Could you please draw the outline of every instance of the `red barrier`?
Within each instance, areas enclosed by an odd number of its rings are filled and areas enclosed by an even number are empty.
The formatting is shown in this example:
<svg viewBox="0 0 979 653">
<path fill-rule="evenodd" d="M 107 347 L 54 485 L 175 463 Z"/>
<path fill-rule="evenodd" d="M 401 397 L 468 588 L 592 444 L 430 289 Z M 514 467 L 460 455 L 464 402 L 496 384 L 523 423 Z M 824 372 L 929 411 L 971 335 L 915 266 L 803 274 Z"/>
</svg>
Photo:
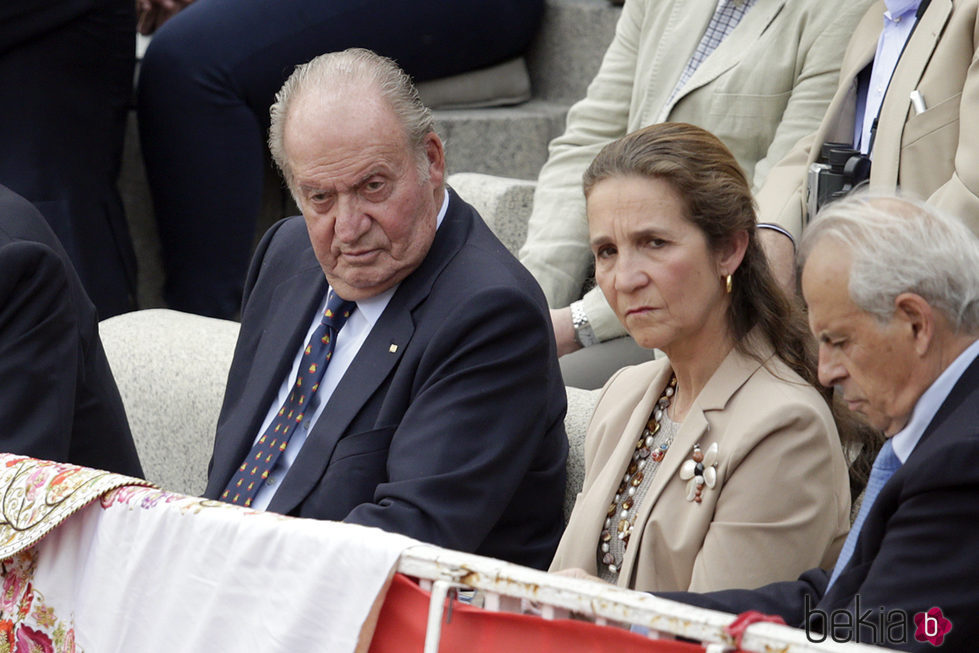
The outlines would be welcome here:
<svg viewBox="0 0 979 653">
<path fill-rule="evenodd" d="M 571 653 L 600 651 L 666 653 L 705 653 L 702 646 L 674 641 L 652 640 L 619 628 L 595 625 L 589 622 L 570 620 L 546 620 L 536 616 L 483 610 L 455 601 L 448 624 L 444 617 L 439 653 L 515 653 L 521 651 L 537 653 Z M 430 595 L 402 574 L 396 574 L 386 597 L 370 649 L 370 653 L 402 653 L 423 651 Z"/>
</svg>

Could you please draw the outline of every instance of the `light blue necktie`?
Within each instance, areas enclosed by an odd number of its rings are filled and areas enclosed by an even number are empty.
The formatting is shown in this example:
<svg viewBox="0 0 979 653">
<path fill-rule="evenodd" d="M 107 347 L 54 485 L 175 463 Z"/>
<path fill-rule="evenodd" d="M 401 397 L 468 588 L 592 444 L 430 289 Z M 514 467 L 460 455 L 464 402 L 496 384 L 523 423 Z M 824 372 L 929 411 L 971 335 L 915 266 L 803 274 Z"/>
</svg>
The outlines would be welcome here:
<svg viewBox="0 0 979 653">
<path fill-rule="evenodd" d="M 873 505 L 881 489 L 900 466 L 901 462 L 893 450 L 892 442 L 889 438 L 881 448 L 874 462 L 866 488 L 859 513 L 851 528 L 843 546 L 832 574 L 827 589 L 834 583 L 851 558 L 854 551 L 856 542 L 867 514 Z"/>
</svg>

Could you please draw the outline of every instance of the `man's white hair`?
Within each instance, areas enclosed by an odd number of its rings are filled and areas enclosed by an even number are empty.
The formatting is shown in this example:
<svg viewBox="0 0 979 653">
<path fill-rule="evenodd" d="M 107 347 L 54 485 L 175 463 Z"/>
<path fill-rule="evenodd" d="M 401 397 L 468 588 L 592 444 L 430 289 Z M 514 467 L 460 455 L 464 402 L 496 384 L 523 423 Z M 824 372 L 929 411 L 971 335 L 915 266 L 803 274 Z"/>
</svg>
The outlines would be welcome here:
<svg viewBox="0 0 979 653">
<path fill-rule="evenodd" d="M 828 204 L 807 227 L 800 244 L 799 259 L 802 267 L 816 244 L 830 238 L 849 250 L 852 260 L 848 289 L 851 298 L 858 307 L 885 323 L 893 317 L 896 297 L 905 292 L 915 293 L 944 314 L 957 333 L 979 334 L 979 239 L 962 222 L 920 201 L 905 197 L 865 194 L 856 194 Z"/>
<path fill-rule="evenodd" d="M 420 175 L 423 179 L 428 178 L 428 161 L 424 141 L 427 134 L 435 132 L 434 120 L 430 109 L 423 104 L 411 79 L 393 60 L 363 48 L 353 48 L 321 55 L 297 67 L 280 89 L 270 110 L 269 149 L 291 190 L 293 183 L 292 171 L 284 149 L 284 134 L 291 107 L 309 89 L 330 89 L 338 94 L 357 89 L 374 88 L 390 106 L 403 127 L 409 143 L 414 149 Z"/>
</svg>

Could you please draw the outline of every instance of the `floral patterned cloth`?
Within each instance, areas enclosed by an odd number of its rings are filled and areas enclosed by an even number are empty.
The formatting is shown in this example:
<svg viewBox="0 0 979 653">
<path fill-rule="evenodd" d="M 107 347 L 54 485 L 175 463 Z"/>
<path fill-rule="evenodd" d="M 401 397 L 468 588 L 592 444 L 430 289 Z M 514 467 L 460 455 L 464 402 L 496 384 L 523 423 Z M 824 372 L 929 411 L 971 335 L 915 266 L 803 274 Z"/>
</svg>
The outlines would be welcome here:
<svg viewBox="0 0 979 653">
<path fill-rule="evenodd" d="M 60 621 L 56 615 L 54 608 L 46 604 L 43 594 L 34 587 L 32 581 L 37 562 L 36 549 L 30 548 L 0 562 L 3 580 L 0 598 L 0 653 L 74 653 L 83 650 L 76 647 L 73 624 Z"/>
<path fill-rule="evenodd" d="M 82 649 L 76 647 L 73 621 L 62 622 L 56 615 L 55 609 L 45 602 L 44 594 L 33 583 L 39 553 L 34 545 L 64 520 L 108 491 L 124 485 L 149 484 L 141 480 L 107 472 L 9 454 L 0 454 L 0 575 L 2 582 L 0 597 L 0 653 L 73 653 Z"/>
<path fill-rule="evenodd" d="M 111 489 L 126 485 L 152 485 L 145 481 L 108 472 L 10 454 L 0 454 L 0 550 L 0 559 L 5 559 L 29 547 L 69 516 Z"/>
<path fill-rule="evenodd" d="M 296 650 L 300 651 L 365 651 L 374 628 L 369 617 L 378 609 L 402 550 L 418 543 L 412 539 L 361 526 L 287 517 L 167 492 L 135 479 L 79 467 L 0 454 L 0 622 L 0 653 L 58 653 L 116 651 Z"/>
</svg>

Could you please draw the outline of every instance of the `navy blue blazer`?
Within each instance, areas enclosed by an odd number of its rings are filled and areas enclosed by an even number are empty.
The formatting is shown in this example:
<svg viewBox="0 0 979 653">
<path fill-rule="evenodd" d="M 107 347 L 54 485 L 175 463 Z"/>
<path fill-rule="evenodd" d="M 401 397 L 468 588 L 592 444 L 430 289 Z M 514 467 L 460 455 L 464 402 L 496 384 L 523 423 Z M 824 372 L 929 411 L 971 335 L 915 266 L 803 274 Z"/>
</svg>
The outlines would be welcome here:
<svg viewBox="0 0 979 653">
<path fill-rule="evenodd" d="M 0 55 L 4 54 L 10 49 L 54 30 L 92 10 L 97 3 L 93 0 L 8 0 L 0 4 Z"/>
<path fill-rule="evenodd" d="M 973 651 L 979 638 L 979 506 L 979 358 L 969 366 L 950 393 L 907 460 L 882 489 L 868 513 L 856 543 L 854 554 L 833 586 L 826 590 L 830 573 L 820 569 L 809 570 L 796 581 L 771 584 L 756 590 L 729 590 L 700 595 L 689 593 L 663 593 L 659 596 L 736 614 L 751 609 L 782 616 L 788 624 L 804 627 L 807 602 L 811 612 L 810 629 L 815 638 L 822 627 L 818 610 L 830 617 L 837 611 L 838 638 L 854 640 L 858 632 L 861 643 L 878 643 L 901 650 L 936 651 L 930 643 L 916 641 L 914 616 L 937 606 L 953 625 L 940 650 Z M 904 611 L 909 625 L 906 642 L 897 642 L 897 627 L 889 632 L 887 627 L 901 620 L 894 611 Z M 852 629 L 840 611 L 852 613 Z"/>
<path fill-rule="evenodd" d="M 131 0 L 2 0 L 0 8 L 0 182 L 35 205 L 58 238 L 102 319 L 134 309 L 136 293 L 136 262 L 123 205 L 117 187 L 127 117 L 132 99 L 135 37 L 135 3 Z"/>
<path fill-rule="evenodd" d="M 269 511 L 375 526 L 449 548 L 481 554 L 539 568 L 548 566 L 563 529 L 562 504 L 567 446 L 563 423 L 567 400 L 557 361 L 547 305 L 536 282 L 489 230 L 474 209 L 450 191 L 449 209 L 422 264 L 403 280 L 342 379 L 269 505 Z M 205 497 L 217 498 L 250 448 L 328 286 L 312 250 L 304 222 L 299 215 L 277 223 L 261 241 L 246 282 L 241 329 L 218 426 Z"/>
<path fill-rule="evenodd" d="M 96 312 L 62 246 L 35 207 L 5 187 L 0 185 L 0 426 L 0 450 L 142 477 L 142 471 L 121 400 L 99 337 Z"/>
</svg>

